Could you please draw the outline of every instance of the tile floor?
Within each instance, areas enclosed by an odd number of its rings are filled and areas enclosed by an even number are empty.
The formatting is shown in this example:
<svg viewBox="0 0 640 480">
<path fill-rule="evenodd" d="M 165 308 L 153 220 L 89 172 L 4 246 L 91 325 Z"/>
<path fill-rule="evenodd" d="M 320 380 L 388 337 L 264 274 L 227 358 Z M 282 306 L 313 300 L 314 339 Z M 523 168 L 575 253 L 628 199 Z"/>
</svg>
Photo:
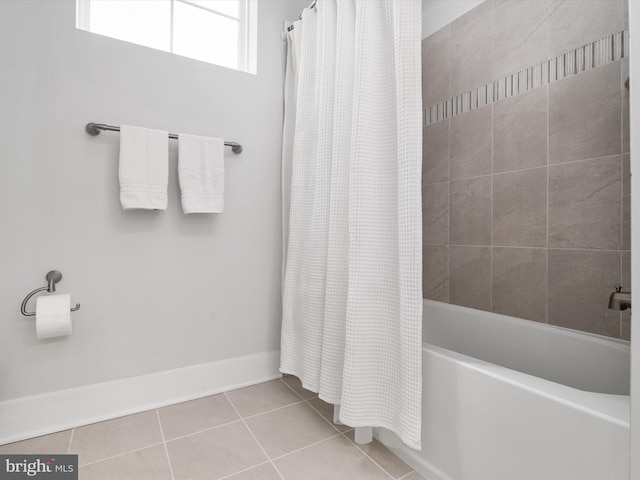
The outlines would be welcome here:
<svg viewBox="0 0 640 480">
<path fill-rule="evenodd" d="M 210 480 L 217 479 L 250 480 L 338 480 L 381 479 L 424 480 L 419 474 L 380 444 L 355 445 L 352 428 L 332 424 L 333 408 L 302 387 L 297 377 L 287 376 L 280 379 L 224 393 L 2 446 L 0 453 L 70 453 L 79 454 L 80 480 Z"/>
</svg>

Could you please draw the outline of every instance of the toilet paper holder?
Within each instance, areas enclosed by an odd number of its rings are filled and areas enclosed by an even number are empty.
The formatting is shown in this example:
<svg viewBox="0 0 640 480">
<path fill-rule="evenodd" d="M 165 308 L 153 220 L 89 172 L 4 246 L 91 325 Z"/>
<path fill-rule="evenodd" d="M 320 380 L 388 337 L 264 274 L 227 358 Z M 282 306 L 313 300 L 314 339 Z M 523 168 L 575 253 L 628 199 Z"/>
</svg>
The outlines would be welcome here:
<svg viewBox="0 0 640 480">
<path fill-rule="evenodd" d="M 62 279 L 62 272 L 55 270 L 47 272 L 46 277 L 47 285 L 43 287 L 34 290 L 27 295 L 24 299 L 21 305 L 21 311 L 22 315 L 27 316 L 34 316 L 37 314 L 34 312 L 27 312 L 26 309 L 27 304 L 31 297 L 40 292 L 45 291 L 51 293 L 55 292 L 55 284 Z M 75 307 L 70 308 L 70 311 L 76 311 L 80 309 L 80 305 L 78 302 Z"/>
</svg>

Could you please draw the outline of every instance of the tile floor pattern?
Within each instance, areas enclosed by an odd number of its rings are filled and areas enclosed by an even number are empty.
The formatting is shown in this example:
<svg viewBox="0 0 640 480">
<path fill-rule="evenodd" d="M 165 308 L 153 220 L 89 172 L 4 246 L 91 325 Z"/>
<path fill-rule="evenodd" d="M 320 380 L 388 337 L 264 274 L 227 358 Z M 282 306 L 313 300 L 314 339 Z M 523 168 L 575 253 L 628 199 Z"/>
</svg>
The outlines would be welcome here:
<svg viewBox="0 0 640 480">
<path fill-rule="evenodd" d="M 303 388 L 296 377 L 287 376 L 280 379 L 228 392 L 2 446 L 0 453 L 71 453 L 79 455 L 79 479 L 84 480 L 310 480 L 401 480 L 424 480 L 421 476 L 378 442 L 366 445 L 356 445 L 352 428 L 332 423 L 333 411 L 331 406 Z"/>
</svg>

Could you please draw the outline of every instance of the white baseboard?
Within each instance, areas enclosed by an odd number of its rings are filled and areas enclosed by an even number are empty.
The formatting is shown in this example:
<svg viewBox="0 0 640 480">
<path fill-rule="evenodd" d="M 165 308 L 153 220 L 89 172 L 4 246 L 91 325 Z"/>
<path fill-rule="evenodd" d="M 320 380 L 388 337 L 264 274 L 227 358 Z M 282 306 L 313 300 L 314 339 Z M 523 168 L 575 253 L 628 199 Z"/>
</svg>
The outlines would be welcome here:
<svg viewBox="0 0 640 480">
<path fill-rule="evenodd" d="M 110 419 L 243 387 L 280 377 L 279 369 L 280 351 L 274 351 L 203 364 L 124 379 L 7 401 L 0 403 L 0 445 Z"/>
</svg>

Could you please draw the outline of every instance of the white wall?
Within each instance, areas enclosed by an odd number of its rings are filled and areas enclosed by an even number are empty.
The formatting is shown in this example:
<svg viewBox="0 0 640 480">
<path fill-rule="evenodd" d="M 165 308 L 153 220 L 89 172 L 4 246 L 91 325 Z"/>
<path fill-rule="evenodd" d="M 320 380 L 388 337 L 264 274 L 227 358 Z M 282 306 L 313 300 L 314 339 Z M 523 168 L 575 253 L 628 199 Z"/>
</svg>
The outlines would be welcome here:
<svg viewBox="0 0 640 480">
<path fill-rule="evenodd" d="M 296 17 L 309 0 L 259 2 L 258 75 L 254 76 L 81 31 L 75 29 L 75 0 L 46 1 L 0 1 L 0 143 L 2 147 L 0 206 L 0 401 L 279 349 L 280 313 L 280 158 L 283 58 L 282 21 Z M 238 157 L 227 148 L 225 213 L 218 215 L 184 215 L 180 208 L 175 142 L 170 143 L 169 209 L 165 212 L 123 211 L 119 205 L 117 179 L 119 134 L 106 132 L 94 138 L 84 132 L 86 122 L 139 125 L 172 131 L 223 137 L 243 144 L 244 152 Z M 29 291 L 43 285 L 47 270 L 60 269 L 64 276 L 57 289 L 83 305 L 74 316 L 73 336 L 41 342 L 35 339 L 35 321 L 19 315 L 20 302 Z"/>
<path fill-rule="evenodd" d="M 423 38 L 437 31 L 459 17 L 463 15 L 484 1 L 485 0 L 422 0 L 423 9 L 422 20 L 423 24 L 422 33 Z"/>
</svg>

